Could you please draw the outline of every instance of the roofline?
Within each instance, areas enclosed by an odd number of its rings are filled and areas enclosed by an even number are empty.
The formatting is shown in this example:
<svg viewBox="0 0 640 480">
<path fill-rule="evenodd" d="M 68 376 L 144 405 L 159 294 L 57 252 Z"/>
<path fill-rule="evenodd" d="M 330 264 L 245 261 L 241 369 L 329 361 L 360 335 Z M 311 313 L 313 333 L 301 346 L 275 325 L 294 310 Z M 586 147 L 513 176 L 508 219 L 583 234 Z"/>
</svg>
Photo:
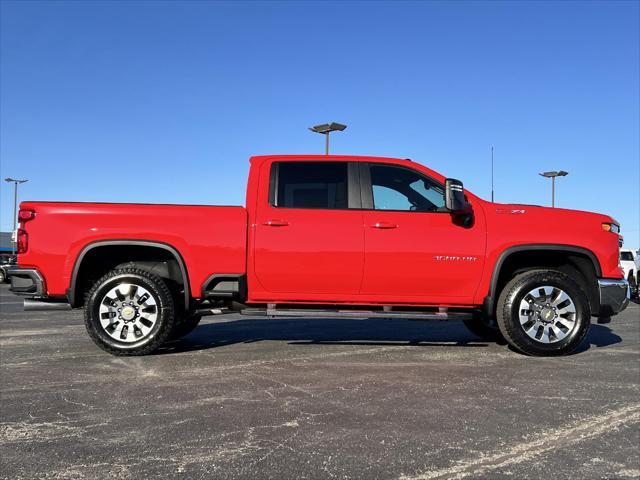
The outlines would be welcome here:
<svg viewBox="0 0 640 480">
<path fill-rule="evenodd" d="M 270 154 L 268 155 L 258 155 L 250 157 L 250 162 L 256 161 L 261 162 L 266 160 L 275 158 L 290 159 L 313 160 L 342 160 L 363 161 L 367 161 L 371 160 L 376 161 L 407 161 L 411 162 L 411 159 L 405 158 L 391 157 L 364 155 L 337 155 L 315 154 Z"/>
</svg>

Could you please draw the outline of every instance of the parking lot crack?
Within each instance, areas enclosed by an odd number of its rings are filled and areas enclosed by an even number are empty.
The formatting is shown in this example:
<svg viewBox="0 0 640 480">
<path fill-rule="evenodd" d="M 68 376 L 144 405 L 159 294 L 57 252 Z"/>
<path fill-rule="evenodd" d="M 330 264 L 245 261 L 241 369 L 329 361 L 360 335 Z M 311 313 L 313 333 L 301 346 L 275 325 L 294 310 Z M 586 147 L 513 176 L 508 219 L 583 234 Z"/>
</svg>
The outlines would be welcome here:
<svg viewBox="0 0 640 480">
<path fill-rule="evenodd" d="M 531 439 L 497 451 L 482 455 L 478 458 L 462 461 L 458 465 L 430 471 L 415 475 L 401 475 L 400 480 L 432 480 L 441 479 L 456 480 L 470 477 L 474 478 L 487 477 L 490 471 L 499 471 L 503 469 L 532 459 L 546 452 L 578 443 L 610 432 L 623 426 L 640 422 L 640 403 L 636 403 L 606 413 L 585 418 L 565 427 L 543 431 Z"/>
</svg>

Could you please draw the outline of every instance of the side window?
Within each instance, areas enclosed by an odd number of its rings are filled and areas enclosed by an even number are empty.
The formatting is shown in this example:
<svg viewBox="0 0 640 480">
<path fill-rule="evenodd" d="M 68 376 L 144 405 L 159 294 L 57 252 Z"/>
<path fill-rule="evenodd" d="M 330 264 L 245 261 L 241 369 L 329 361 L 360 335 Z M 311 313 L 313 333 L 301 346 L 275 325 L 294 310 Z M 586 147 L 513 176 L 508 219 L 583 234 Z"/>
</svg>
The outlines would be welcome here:
<svg viewBox="0 0 640 480">
<path fill-rule="evenodd" d="M 445 205 L 443 186 L 415 171 L 406 168 L 387 165 L 380 165 L 370 164 L 370 170 L 374 209 L 379 210 L 389 210 L 431 212 L 440 211 Z"/>
<path fill-rule="evenodd" d="M 289 208 L 331 209 L 346 209 L 348 205 L 348 171 L 347 162 L 278 162 L 277 167 L 275 185 L 271 185 L 275 192 L 274 206 Z"/>
</svg>

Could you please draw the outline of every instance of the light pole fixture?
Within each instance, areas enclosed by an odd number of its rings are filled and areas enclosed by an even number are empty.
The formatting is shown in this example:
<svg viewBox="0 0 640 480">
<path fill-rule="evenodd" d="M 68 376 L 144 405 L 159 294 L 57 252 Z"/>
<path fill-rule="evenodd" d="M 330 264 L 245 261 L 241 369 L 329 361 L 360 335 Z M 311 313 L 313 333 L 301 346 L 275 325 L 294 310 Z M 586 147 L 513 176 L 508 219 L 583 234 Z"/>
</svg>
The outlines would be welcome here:
<svg viewBox="0 0 640 480">
<path fill-rule="evenodd" d="M 332 122 L 325 124 L 317 125 L 308 129 L 311 131 L 325 135 L 325 154 L 328 155 L 329 153 L 329 136 L 331 132 L 336 131 L 341 131 L 345 130 L 348 126 L 338 123 Z"/>
<path fill-rule="evenodd" d="M 16 230 L 17 208 L 17 192 L 18 184 L 24 183 L 28 181 L 26 178 L 22 180 L 10 178 L 5 178 L 5 182 L 14 183 L 14 202 L 13 221 L 12 240 Z M 16 255 L 16 245 L 15 240 L 12 243 L 12 255 Z"/>
<path fill-rule="evenodd" d="M 545 172 L 538 174 L 540 175 L 547 178 L 551 178 L 552 182 L 552 207 L 555 207 L 555 181 L 556 177 L 560 177 L 568 175 L 568 172 L 560 170 L 561 171 L 553 171 Z"/>
</svg>

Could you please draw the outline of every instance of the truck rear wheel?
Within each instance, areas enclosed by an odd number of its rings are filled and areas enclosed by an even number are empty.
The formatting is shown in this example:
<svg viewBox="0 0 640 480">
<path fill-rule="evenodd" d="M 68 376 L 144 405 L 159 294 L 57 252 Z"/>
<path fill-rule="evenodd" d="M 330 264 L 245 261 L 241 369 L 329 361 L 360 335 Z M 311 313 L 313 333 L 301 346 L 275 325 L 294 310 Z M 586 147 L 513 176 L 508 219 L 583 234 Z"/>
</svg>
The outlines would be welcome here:
<svg viewBox="0 0 640 480">
<path fill-rule="evenodd" d="M 516 276 L 506 284 L 499 297 L 497 307 L 497 319 L 500 330 L 509 344 L 527 355 L 548 356 L 569 354 L 580 346 L 589 329 L 591 312 L 587 297 L 579 282 L 566 274 L 555 270 L 533 270 Z"/>
<path fill-rule="evenodd" d="M 197 314 L 189 314 L 184 316 L 181 320 L 174 323 L 173 329 L 170 336 L 169 335 L 169 340 L 177 340 L 187 335 L 193 331 L 197 327 L 203 315 Z"/>
<path fill-rule="evenodd" d="M 100 348 L 114 355 L 143 355 L 153 352 L 167 340 L 173 329 L 175 311 L 172 295 L 164 281 L 151 273 L 135 268 L 121 268 L 112 270 L 95 283 L 88 295 L 85 307 L 85 325 L 90 336 Z"/>
</svg>

